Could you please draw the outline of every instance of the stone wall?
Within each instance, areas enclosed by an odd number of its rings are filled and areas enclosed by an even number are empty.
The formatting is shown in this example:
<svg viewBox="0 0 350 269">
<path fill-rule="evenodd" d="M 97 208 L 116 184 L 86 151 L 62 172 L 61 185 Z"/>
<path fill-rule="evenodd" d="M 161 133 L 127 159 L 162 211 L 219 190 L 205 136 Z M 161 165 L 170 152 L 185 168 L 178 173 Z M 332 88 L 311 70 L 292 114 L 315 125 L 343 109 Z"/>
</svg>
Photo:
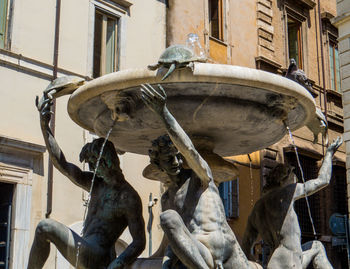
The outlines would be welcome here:
<svg viewBox="0 0 350 269">
<path fill-rule="evenodd" d="M 339 54 L 340 60 L 342 91 L 343 95 L 344 117 L 344 137 L 346 148 L 346 162 L 347 174 L 348 196 L 350 192 L 350 2 L 345 0 L 344 1 L 338 0 L 337 3 L 337 8 L 338 16 L 333 20 L 334 25 L 338 27 L 339 31 Z M 348 202 L 349 208 L 350 212 L 350 202 Z"/>
</svg>

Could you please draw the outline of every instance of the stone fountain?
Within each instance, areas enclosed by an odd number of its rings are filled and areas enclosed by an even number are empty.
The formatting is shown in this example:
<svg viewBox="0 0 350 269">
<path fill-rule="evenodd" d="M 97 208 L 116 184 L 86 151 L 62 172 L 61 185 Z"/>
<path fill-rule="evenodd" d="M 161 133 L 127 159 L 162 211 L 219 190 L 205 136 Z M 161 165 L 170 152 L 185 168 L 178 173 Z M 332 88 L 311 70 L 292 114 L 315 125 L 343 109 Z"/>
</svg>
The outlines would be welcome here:
<svg viewBox="0 0 350 269">
<path fill-rule="evenodd" d="M 286 78 L 259 70 L 236 66 L 194 62 L 187 67 L 177 69 L 164 82 L 162 78 L 168 69 L 162 67 L 156 71 L 151 71 L 146 68 L 126 70 L 106 75 L 88 82 L 71 93 L 68 103 L 68 112 L 73 121 L 85 129 L 104 137 L 111 130 L 109 138 L 119 152 L 129 152 L 147 155 L 152 140 L 166 133 L 161 121 L 147 107 L 141 100 L 140 84 L 149 84 L 155 87 L 160 84 L 166 91 L 168 108 L 191 139 L 197 149 L 212 169 L 214 179 L 217 184 L 221 182 L 231 180 L 237 177 L 237 168 L 231 163 L 221 157 L 250 153 L 267 147 L 277 142 L 286 135 L 287 130 L 286 125 L 292 131 L 304 126 L 314 118 L 316 110 L 315 103 L 310 93 L 300 85 Z M 170 181 L 167 175 L 152 164 L 144 169 L 143 175 L 147 178 L 164 182 Z M 161 259 L 140 259 L 133 264 L 131 268 L 161 268 Z"/>
<path fill-rule="evenodd" d="M 238 66 L 203 63 L 193 63 L 191 67 L 176 70 L 165 82 L 161 80 L 167 69 L 151 71 L 146 68 L 142 69 L 132 69 L 109 74 L 90 81 L 73 92 L 68 103 L 68 112 L 73 121 L 85 129 L 104 137 L 111 127 L 113 128 L 109 138 L 118 150 L 140 154 L 147 154 L 151 141 L 166 132 L 160 121 L 143 103 L 140 97 L 140 84 L 162 85 L 168 97 L 167 106 L 192 140 L 199 151 L 203 154 L 214 170 L 214 177 L 216 182 L 234 179 L 236 170 L 226 161 L 220 157 L 237 155 L 250 153 L 267 147 L 279 141 L 286 133 L 286 123 L 292 131 L 305 125 L 314 117 L 316 108 L 312 97 L 307 90 L 298 84 L 286 78 L 266 72 Z M 149 167 L 144 174 L 151 179 L 165 180 L 163 176 L 155 175 Z"/>
<path fill-rule="evenodd" d="M 68 112 L 73 121 L 83 128 L 103 137 L 108 137 L 118 152 L 129 152 L 146 155 L 153 140 L 169 132 L 162 119 L 150 110 L 144 96 L 149 90 L 151 95 L 154 88 L 163 88 L 166 98 L 166 106 L 187 134 L 179 139 L 191 139 L 195 148 L 209 166 L 209 174 L 213 175 L 211 181 L 216 183 L 211 188 L 217 197 L 216 185 L 221 182 L 235 179 L 238 174 L 237 167 L 222 157 L 246 154 L 265 148 L 277 142 L 286 135 L 287 130 L 293 131 L 306 125 L 313 121 L 317 112 L 313 97 L 305 88 L 289 79 L 263 71 L 237 66 L 205 63 L 198 61 L 189 61 L 189 65 L 181 63 L 180 68 L 160 67 L 156 72 L 148 69 L 131 69 L 109 74 L 83 84 L 81 80 L 70 78 L 58 79 L 44 91 L 44 97 L 36 106 L 45 107 L 49 100 L 69 93 Z M 144 169 L 143 174 L 146 178 L 171 184 L 171 176 L 152 164 Z M 161 259 L 138 259 L 130 268 L 161 268 Z M 246 259 L 232 258 L 238 260 L 234 264 L 251 268 Z M 198 171 L 193 166 L 193 161 L 202 162 L 196 158 L 186 167 Z M 142 84 L 146 84 L 146 92 L 141 93 L 140 88 Z M 236 249 L 234 254 L 238 257 L 241 250 Z M 223 215 L 223 225 L 229 227 Z M 179 149 L 187 161 L 186 154 Z M 205 191 L 198 194 L 204 197 Z M 236 240 L 232 232 L 232 241 Z M 199 217 L 194 214 L 193 218 Z M 92 183 L 90 193 L 93 187 Z"/>
</svg>

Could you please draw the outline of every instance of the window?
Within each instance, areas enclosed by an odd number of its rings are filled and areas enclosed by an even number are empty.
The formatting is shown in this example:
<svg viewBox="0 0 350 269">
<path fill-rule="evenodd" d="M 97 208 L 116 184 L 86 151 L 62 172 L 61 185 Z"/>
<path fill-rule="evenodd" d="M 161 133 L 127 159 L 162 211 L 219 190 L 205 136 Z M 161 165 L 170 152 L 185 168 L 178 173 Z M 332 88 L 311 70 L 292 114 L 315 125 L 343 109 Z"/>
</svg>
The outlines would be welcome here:
<svg viewBox="0 0 350 269">
<path fill-rule="evenodd" d="M 227 219 L 228 218 L 238 218 L 239 216 L 239 179 L 237 179 L 232 181 L 222 182 L 219 186 L 219 191 L 221 199 L 222 199 Z"/>
<path fill-rule="evenodd" d="M 8 1 L 6 0 L 0 0 L 0 48 L 3 49 L 5 48 L 6 35 L 7 23 L 7 19 Z"/>
<path fill-rule="evenodd" d="M 302 41 L 301 26 L 301 22 L 289 16 L 288 15 L 287 22 L 287 26 L 288 46 L 288 53 L 289 59 L 295 58 L 297 65 L 299 69 L 303 69 L 302 56 Z"/>
<path fill-rule="evenodd" d="M 13 193 L 13 185 L 1 182 L 0 183 L 0 195 L 1 193 L 0 200 L 0 268 L 8 269 L 9 267 L 10 254 L 11 230 L 11 220 Z"/>
<path fill-rule="evenodd" d="M 334 200 L 333 211 L 332 213 L 338 213 L 343 215 L 347 215 L 348 213 L 347 192 L 346 173 L 346 169 L 343 167 L 334 165 L 333 168 L 331 183 L 331 189 L 333 193 Z"/>
<path fill-rule="evenodd" d="M 337 44 L 334 42 L 330 41 L 329 44 L 330 67 L 330 73 L 331 85 L 331 89 L 335 91 L 340 92 L 341 89 L 340 84 L 340 73 L 339 58 L 339 54 Z"/>
<path fill-rule="evenodd" d="M 96 9 L 95 14 L 94 39 L 93 77 L 98 77 L 105 74 L 117 71 L 118 69 L 119 61 L 118 52 L 119 54 L 118 45 L 118 25 L 119 19 L 111 15 L 104 13 L 102 10 Z"/>
<path fill-rule="evenodd" d="M 308 241 L 313 235 L 312 225 L 310 220 L 306 202 L 304 197 L 295 202 L 294 208 L 298 216 L 299 224 L 301 229 L 302 235 L 302 240 Z M 310 205 L 310 209 L 316 231 L 316 233 L 320 233 L 323 229 L 321 221 L 321 214 L 320 193 L 316 193 L 308 197 L 309 205 Z M 317 160 L 313 158 L 303 155 L 299 155 L 299 159 L 302 167 L 305 181 L 310 179 L 314 179 L 318 177 L 318 171 Z M 286 154 L 286 159 L 289 164 L 295 168 L 295 173 L 298 179 L 299 183 L 302 183 L 301 174 L 297 161 L 296 157 L 295 152 L 291 152 Z"/>
<path fill-rule="evenodd" d="M 209 0 L 209 18 L 210 36 L 223 41 L 224 37 L 223 30 L 223 0 Z"/>
</svg>

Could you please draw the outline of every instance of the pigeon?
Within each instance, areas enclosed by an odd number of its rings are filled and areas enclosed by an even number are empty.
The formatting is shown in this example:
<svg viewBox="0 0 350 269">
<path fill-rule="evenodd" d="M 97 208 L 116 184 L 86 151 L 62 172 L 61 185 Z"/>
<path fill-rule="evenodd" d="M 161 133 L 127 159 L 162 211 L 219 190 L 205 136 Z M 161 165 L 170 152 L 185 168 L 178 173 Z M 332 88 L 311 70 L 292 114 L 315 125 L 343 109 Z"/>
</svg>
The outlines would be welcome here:
<svg viewBox="0 0 350 269">
<path fill-rule="evenodd" d="M 312 93 L 313 92 L 312 85 L 311 81 L 308 79 L 303 70 L 299 69 L 298 68 L 295 59 L 292 58 L 290 61 L 290 64 L 286 74 L 285 77 L 292 80 L 296 82 L 305 88 L 310 92 Z"/>
</svg>

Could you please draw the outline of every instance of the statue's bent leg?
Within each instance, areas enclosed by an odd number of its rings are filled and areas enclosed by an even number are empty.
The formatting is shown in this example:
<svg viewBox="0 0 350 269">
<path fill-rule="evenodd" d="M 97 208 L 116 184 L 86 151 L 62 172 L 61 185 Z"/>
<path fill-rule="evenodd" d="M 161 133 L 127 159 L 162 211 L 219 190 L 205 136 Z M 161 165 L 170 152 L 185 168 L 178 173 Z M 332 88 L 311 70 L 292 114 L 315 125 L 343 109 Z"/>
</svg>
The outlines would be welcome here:
<svg viewBox="0 0 350 269">
<path fill-rule="evenodd" d="M 36 228 L 35 237 L 30 253 L 28 265 L 28 269 L 41 269 L 44 265 L 48 257 L 50 250 L 50 242 L 54 244 L 60 252 L 71 264 L 75 266 L 78 246 L 78 242 L 80 242 L 80 252 L 78 265 L 94 263 L 102 256 L 104 256 L 104 252 L 97 247 L 90 246 L 86 241 L 66 226 L 52 219 L 45 219 L 40 222 Z"/>
<path fill-rule="evenodd" d="M 212 256 L 209 250 L 190 233 L 184 223 L 180 215 L 176 211 L 172 210 L 167 210 L 160 215 L 161 225 L 168 239 L 170 244 L 173 251 L 176 255 L 188 268 L 193 269 L 204 269 L 213 268 L 214 264 Z"/>
<path fill-rule="evenodd" d="M 327 256 L 325 249 L 323 245 L 320 241 L 314 240 L 316 241 L 311 241 L 307 242 L 302 245 L 303 253 L 303 269 L 307 268 L 308 264 L 309 265 L 312 261 L 313 263 L 314 268 L 321 269 L 333 269 L 333 268 L 328 259 Z"/>
</svg>

